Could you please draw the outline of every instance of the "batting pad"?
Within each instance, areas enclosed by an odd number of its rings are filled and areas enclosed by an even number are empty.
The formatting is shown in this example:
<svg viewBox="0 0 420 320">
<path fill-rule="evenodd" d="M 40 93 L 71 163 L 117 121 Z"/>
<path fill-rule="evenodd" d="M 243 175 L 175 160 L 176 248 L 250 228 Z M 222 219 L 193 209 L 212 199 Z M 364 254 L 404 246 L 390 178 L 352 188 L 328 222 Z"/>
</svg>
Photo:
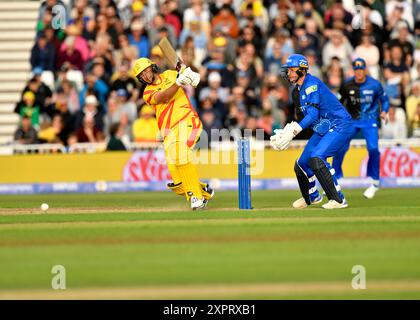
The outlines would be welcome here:
<svg viewBox="0 0 420 320">
<path fill-rule="evenodd" d="M 186 195 L 188 192 L 192 192 L 194 196 L 202 200 L 203 196 L 199 179 L 198 174 L 196 168 L 192 163 L 187 163 L 189 164 L 181 165 L 177 165 L 177 168 L 182 181 L 182 184 Z"/>
<path fill-rule="evenodd" d="M 181 182 L 180 183 L 171 185 L 168 185 L 168 188 L 178 195 L 182 196 L 186 196 L 186 197 L 189 202 L 190 198 L 186 193 Z M 211 194 L 204 190 L 207 186 L 207 184 L 203 182 L 199 181 L 200 185 L 202 194 L 205 199 L 208 200 L 211 198 Z"/>
<path fill-rule="evenodd" d="M 207 184 L 200 181 L 199 181 L 201 189 L 202 194 L 205 199 L 208 200 L 211 198 L 211 194 L 206 191 L 205 190 L 206 186 L 207 188 Z"/>
<path fill-rule="evenodd" d="M 182 185 L 182 182 L 177 183 L 179 184 L 168 184 L 167 187 L 172 190 L 172 191 L 178 195 L 182 196 L 186 196 L 185 191 Z M 188 196 L 187 197 L 188 199 Z"/>
<path fill-rule="evenodd" d="M 182 165 L 186 165 L 192 162 L 193 158 L 192 152 L 185 141 L 170 141 L 169 139 L 165 139 L 165 146 L 166 160 L 168 165 L 168 169 L 170 170 L 169 166 L 172 165 L 178 166 Z"/>
<path fill-rule="evenodd" d="M 177 185 L 181 183 L 181 178 L 179 174 L 178 169 L 176 166 L 176 165 L 168 163 L 167 166 L 168 170 L 170 173 L 174 185 Z M 181 187 L 182 189 L 182 186 Z"/>
</svg>

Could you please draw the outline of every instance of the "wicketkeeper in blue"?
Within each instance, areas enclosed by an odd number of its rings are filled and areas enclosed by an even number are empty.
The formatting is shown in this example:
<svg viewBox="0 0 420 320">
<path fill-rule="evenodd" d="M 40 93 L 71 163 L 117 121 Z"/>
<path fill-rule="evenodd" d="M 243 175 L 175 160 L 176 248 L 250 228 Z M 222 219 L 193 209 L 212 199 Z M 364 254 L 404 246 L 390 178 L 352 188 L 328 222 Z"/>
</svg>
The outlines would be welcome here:
<svg viewBox="0 0 420 320">
<path fill-rule="evenodd" d="M 329 157 L 336 156 L 355 131 L 351 121 L 351 116 L 335 96 L 321 80 L 308 73 L 309 65 L 307 60 L 304 56 L 297 54 L 289 56 L 284 67 L 286 72 L 285 76 L 288 81 L 295 86 L 293 90 L 293 102 L 300 122 L 289 122 L 284 129 L 276 130 L 270 141 L 272 147 L 276 150 L 286 150 L 294 137 L 305 128 L 311 128 L 314 132 L 304 149 L 300 157 L 296 162 L 294 167 L 302 197 L 293 203 L 293 208 L 306 208 L 308 205 L 322 203 L 323 197 L 316 188 L 316 178 L 322 187 L 329 201 L 321 206 L 326 209 L 346 208 L 348 204 L 335 177 L 334 171 L 326 160 Z"/>
<path fill-rule="evenodd" d="M 367 176 L 372 179 L 372 183 L 370 187 L 364 191 L 364 196 L 369 199 L 373 198 L 379 188 L 380 182 L 380 154 L 378 144 L 379 135 L 378 134 L 378 120 L 381 118 L 386 120 L 389 107 L 389 100 L 380 82 L 371 77 L 366 74 L 366 62 L 361 58 L 356 58 L 352 64 L 355 76 L 346 81 L 340 90 L 340 100 L 347 109 L 353 118 L 352 122 L 357 132 L 361 131 L 365 139 L 369 156 L 367 167 Z M 350 144 L 350 139 L 333 159 L 333 166 L 338 180 L 343 176 L 342 168 L 342 164 L 345 154 L 349 148 Z"/>
</svg>

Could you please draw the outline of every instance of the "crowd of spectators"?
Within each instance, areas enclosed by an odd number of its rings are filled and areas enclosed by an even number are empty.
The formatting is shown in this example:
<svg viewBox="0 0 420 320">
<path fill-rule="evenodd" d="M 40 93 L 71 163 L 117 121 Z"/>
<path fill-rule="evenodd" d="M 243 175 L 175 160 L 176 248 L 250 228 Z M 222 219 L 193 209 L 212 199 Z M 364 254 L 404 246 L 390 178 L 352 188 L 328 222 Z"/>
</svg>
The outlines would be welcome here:
<svg viewBox="0 0 420 320">
<path fill-rule="evenodd" d="M 130 72 L 134 61 L 140 57 L 150 57 L 162 71 L 167 68 L 164 57 L 157 44 L 162 37 L 168 37 L 186 64 L 201 74 L 201 82 L 198 88 L 187 87 L 187 92 L 204 125 L 204 130 L 210 135 L 210 129 L 263 129 L 266 140 L 274 129 L 282 127 L 295 116 L 291 101 L 291 89 L 281 76 L 281 65 L 290 54 L 299 53 L 307 56 L 312 74 L 323 79 L 331 90 L 337 93 L 344 80 L 352 75 L 351 61 L 358 56 L 367 60 L 369 73 L 382 82 L 391 102 L 390 121 L 382 124 L 381 132 L 382 138 L 420 137 L 420 1 L 342 0 L 240 0 L 46 0 L 41 2 L 36 29 L 37 33 L 31 53 L 32 76 L 24 89 L 15 111 L 21 115 L 21 123 L 14 138 L 22 143 L 46 142 L 70 145 L 79 142 L 107 142 L 110 149 L 124 149 L 129 141 L 156 141 L 157 128 L 153 110 L 143 103 L 141 86 Z M 63 6 L 67 13 L 65 28 L 56 27 L 53 9 L 55 5 Z"/>
</svg>

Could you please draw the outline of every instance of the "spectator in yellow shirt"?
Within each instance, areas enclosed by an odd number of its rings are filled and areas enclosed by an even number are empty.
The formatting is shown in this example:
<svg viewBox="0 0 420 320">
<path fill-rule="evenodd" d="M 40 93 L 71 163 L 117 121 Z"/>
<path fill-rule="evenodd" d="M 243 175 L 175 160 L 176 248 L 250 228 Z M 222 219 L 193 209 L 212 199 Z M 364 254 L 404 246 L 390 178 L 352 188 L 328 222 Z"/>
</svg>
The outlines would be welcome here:
<svg viewBox="0 0 420 320">
<path fill-rule="evenodd" d="M 409 97 L 407 98 L 406 103 L 406 109 L 407 119 L 409 123 L 412 123 L 417 112 L 417 107 L 420 102 L 420 81 L 414 81 L 411 88 L 411 93 Z"/>
<path fill-rule="evenodd" d="M 413 129 L 412 136 L 412 137 L 416 138 L 420 138 L 420 102 L 417 106 L 417 109 L 412 121 L 411 120 L 412 131 Z"/>
<path fill-rule="evenodd" d="M 159 139 L 159 131 L 154 111 L 152 107 L 145 104 L 141 109 L 139 113 L 139 118 L 134 121 L 132 128 L 132 132 L 135 142 L 157 142 Z"/>
<path fill-rule="evenodd" d="M 52 118 L 52 123 L 44 128 L 41 129 L 38 134 L 38 138 L 41 143 L 63 143 L 60 136 L 61 136 L 63 126 L 62 119 L 61 115 L 57 114 Z"/>
</svg>

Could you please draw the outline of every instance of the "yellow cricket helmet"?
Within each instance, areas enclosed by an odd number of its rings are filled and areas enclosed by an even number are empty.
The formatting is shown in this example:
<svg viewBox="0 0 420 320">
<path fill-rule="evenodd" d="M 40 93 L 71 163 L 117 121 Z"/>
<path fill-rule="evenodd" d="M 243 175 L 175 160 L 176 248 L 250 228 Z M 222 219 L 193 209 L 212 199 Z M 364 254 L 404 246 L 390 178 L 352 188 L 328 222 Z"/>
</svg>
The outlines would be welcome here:
<svg viewBox="0 0 420 320">
<path fill-rule="evenodd" d="M 134 76 L 137 77 L 147 68 L 150 66 L 152 66 L 154 72 L 157 72 L 157 67 L 155 63 L 149 59 L 144 57 L 135 61 L 133 69 Z"/>
</svg>

